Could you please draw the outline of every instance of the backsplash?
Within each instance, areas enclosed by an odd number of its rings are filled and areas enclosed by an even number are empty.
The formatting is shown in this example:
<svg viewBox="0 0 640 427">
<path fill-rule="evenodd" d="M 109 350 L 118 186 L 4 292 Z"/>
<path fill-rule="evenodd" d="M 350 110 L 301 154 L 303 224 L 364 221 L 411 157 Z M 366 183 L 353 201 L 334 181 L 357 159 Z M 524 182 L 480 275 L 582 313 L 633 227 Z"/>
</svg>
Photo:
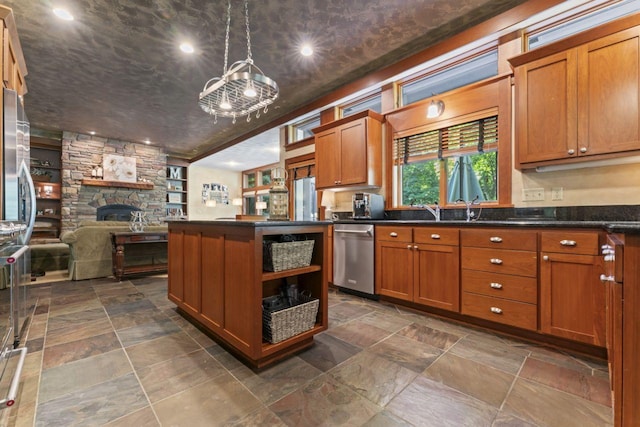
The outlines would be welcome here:
<svg viewBox="0 0 640 427">
<path fill-rule="evenodd" d="M 515 208 L 484 208 L 474 207 L 473 210 L 477 218 L 481 220 L 508 220 L 521 218 L 526 219 L 552 219 L 564 221 L 640 221 L 640 205 L 618 205 L 614 206 L 589 206 L 555 207 Z M 424 209 L 413 209 L 411 210 L 399 210 L 385 211 L 385 218 L 392 220 L 426 220 L 433 219 L 432 215 Z M 465 209 L 441 209 L 441 220 L 462 220 L 466 219 Z M 339 212 L 339 217 L 346 220 L 351 213 Z"/>
</svg>

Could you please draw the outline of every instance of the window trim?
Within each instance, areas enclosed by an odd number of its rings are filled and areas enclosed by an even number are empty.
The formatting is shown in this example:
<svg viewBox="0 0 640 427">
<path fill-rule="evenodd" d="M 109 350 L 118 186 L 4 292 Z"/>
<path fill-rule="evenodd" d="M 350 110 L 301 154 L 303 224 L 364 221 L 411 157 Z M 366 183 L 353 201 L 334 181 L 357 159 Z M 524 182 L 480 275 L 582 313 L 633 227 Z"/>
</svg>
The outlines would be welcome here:
<svg viewBox="0 0 640 427">
<path fill-rule="evenodd" d="M 285 139 L 285 147 L 292 146 L 296 145 L 296 149 L 297 148 L 305 145 L 300 144 L 309 140 L 313 140 L 314 136 L 307 137 L 299 140 L 295 140 L 294 136 L 296 128 L 305 125 L 312 123 L 316 121 L 321 124 L 321 115 L 322 114 L 318 113 L 301 120 L 299 120 L 286 126 Z"/>
<path fill-rule="evenodd" d="M 498 113 L 498 177 L 497 202 L 482 202 L 481 207 L 512 207 L 512 121 L 511 73 L 506 73 L 447 92 L 434 98 L 428 98 L 398 109 L 386 114 L 384 147 L 386 159 L 393 159 L 393 144 L 396 137 L 419 133 L 437 128 L 471 121 L 474 117 L 478 118 L 492 109 Z M 385 162 L 385 176 L 391 177 L 385 180 L 384 189 L 386 193 L 385 210 L 403 210 L 416 209 L 409 206 L 394 206 L 397 195 L 394 190 L 397 183 L 397 178 L 394 173 L 394 161 Z M 432 99 L 439 99 L 445 102 L 445 114 L 438 119 L 425 119 L 426 109 Z M 450 205 L 446 208 L 461 208 L 460 206 Z"/>
<path fill-rule="evenodd" d="M 382 112 L 382 88 L 377 88 L 377 89 L 347 103 L 338 106 L 338 119 L 344 118 L 350 116 L 344 116 L 344 109 L 349 108 L 354 106 L 371 100 L 375 98 L 380 98 L 381 110 Z M 356 112 L 350 115 L 356 114 L 361 111 Z M 377 112 L 381 114 L 383 113 Z"/>
</svg>

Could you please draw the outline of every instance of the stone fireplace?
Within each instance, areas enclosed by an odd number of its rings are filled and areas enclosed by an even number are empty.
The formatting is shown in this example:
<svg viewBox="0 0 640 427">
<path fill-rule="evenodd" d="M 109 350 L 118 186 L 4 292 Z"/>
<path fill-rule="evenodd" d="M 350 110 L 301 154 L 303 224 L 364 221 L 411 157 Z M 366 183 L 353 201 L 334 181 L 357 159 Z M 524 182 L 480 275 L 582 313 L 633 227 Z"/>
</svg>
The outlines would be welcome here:
<svg viewBox="0 0 640 427">
<path fill-rule="evenodd" d="M 164 222 L 166 198 L 166 155 L 163 150 L 149 145 L 104 138 L 64 131 L 62 141 L 62 232 L 75 229 L 81 221 L 96 221 L 98 208 L 110 205 L 128 205 L 145 212 L 147 220 L 152 224 Z M 138 179 L 143 179 L 152 184 L 152 189 L 129 188 L 126 186 L 88 185 L 82 181 L 91 178 L 91 171 L 94 166 L 101 165 L 105 153 L 136 158 L 136 174 Z"/>
</svg>

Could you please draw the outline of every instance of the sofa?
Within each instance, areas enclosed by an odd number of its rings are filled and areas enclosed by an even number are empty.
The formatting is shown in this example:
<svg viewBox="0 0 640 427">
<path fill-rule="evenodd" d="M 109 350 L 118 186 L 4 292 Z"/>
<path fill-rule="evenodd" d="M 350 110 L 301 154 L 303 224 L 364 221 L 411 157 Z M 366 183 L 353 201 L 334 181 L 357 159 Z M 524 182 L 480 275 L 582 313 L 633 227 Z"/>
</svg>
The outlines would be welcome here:
<svg viewBox="0 0 640 427">
<path fill-rule="evenodd" d="M 113 276 L 112 261 L 112 249 L 110 232 L 130 232 L 129 223 L 125 221 L 82 221 L 76 230 L 64 232 L 61 237 L 62 242 L 68 244 L 70 249 L 69 270 L 69 280 L 81 280 Z M 128 257 L 127 264 L 149 264 L 155 261 L 157 263 L 159 258 L 167 259 L 167 249 L 165 243 L 144 245 L 144 251 L 140 251 L 135 257 Z M 167 231 L 169 227 L 165 225 L 150 225 L 145 227 L 145 231 Z"/>
</svg>

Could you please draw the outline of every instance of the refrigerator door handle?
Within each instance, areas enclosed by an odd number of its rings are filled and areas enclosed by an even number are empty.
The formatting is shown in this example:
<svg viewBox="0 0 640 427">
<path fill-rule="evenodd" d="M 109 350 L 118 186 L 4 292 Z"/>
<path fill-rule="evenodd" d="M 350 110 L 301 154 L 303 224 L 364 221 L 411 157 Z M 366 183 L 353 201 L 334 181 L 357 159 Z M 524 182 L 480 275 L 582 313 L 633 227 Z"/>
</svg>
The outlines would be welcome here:
<svg viewBox="0 0 640 427">
<path fill-rule="evenodd" d="M 29 208 L 27 224 L 27 228 L 24 234 L 21 235 L 21 239 L 25 239 L 19 243 L 26 245 L 29 241 L 31 237 L 35 222 L 36 214 L 36 195 L 34 183 L 30 173 L 29 167 L 27 166 L 25 161 L 23 161 L 20 166 L 19 174 L 21 177 L 27 184 L 29 196 Z"/>
</svg>

